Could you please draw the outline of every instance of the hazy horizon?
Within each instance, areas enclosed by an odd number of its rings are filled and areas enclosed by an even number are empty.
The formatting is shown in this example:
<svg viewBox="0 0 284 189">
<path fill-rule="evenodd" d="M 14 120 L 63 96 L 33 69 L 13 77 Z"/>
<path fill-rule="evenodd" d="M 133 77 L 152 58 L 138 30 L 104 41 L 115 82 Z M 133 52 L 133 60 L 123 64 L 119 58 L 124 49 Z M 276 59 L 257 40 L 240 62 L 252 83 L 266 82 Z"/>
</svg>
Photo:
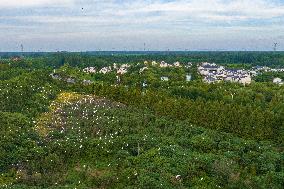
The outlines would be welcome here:
<svg viewBox="0 0 284 189">
<path fill-rule="evenodd" d="M 145 51 L 194 51 L 272 51 L 276 41 L 278 51 L 284 51 L 284 0 L 278 0 L 153 0 L 139 0 L 135 1 L 125 0 L 111 0 L 105 1 L 93 0 L 1 0 L 0 9 L 0 52 L 20 52 L 22 43 L 25 52 L 45 52 L 68 51 L 74 52 L 87 51 Z"/>
<path fill-rule="evenodd" d="M 271 50 L 189 50 L 191 51 L 187 50 L 188 51 L 183 50 L 177 51 L 179 50 L 169 50 L 171 51 L 165 50 L 151 50 L 153 51 L 145 50 L 147 51 L 141 50 L 99 50 L 101 51 L 96 50 L 92 51 L 93 50 L 81 51 L 73 51 L 60 50 L 56 51 L 23 51 L 25 52 L 17 51 L 0 51 L 0 53 L 43 53 L 65 53 L 63 52 L 70 53 L 112 53 L 112 52 L 117 53 L 128 53 L 126 52 L 132 53 L 139 52 L 137 53 L 142 54 L 160 53 L 184 53 L 200 53 L 205 52 L 203 53 L 210 52 L 208 53 L 212 52 L 214 53 L 221 52 L 260 52 L 283 53 L 284 51 L 284 50 L 279 50 L 275 51 Z"/>
</svg>

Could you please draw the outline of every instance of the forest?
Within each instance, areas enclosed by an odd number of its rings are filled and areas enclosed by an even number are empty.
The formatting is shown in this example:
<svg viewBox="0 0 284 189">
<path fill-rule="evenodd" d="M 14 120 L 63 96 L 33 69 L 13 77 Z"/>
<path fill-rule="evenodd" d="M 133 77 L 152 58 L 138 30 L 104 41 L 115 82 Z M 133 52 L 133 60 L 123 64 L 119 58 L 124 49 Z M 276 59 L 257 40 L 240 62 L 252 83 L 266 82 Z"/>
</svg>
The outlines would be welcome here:
<svg viewBox="0 0 284 189">
<path fill-rule="evenodd" d="M 229 188 L 233 189 L 262 188 L 284 188 L 284 85 L 279 85 L 272 82 L 273 78 L 278 77 L 284 79 L 284 73 L 265 72 L 254 77 L 252 83 L 248 85 L 230 82 L 204 83 L 197 69 L 199 62 L 212 62 L 232 68 L 248 69 L 257 66 L 268 66 L 272 68 L 284 68 L 284 52 L 94 52 L 76 53 L 59 52 L 55 53 L 0 53 L 0 188 L 24 189 L 33 188 L 75 188 L 79 189 L 104 188 L 187 188 L 202 189 Z M 181 66 L 161 68 L 152 63 L 162 61 L 170 63 L 180 62 Z M 127 72 L 119 75 L 114 66 L 122 67 L 127 64 Z M 98 71 L 91 73 L 82 71 L 90 66 Z M 113 70 L 106 73 L 98 72 L 105 67 Z M 190 82 L 185 79 L 186 75 L 192 76 Z M 168 81 L 162 80 L 167 75 Z"/>
</svg>

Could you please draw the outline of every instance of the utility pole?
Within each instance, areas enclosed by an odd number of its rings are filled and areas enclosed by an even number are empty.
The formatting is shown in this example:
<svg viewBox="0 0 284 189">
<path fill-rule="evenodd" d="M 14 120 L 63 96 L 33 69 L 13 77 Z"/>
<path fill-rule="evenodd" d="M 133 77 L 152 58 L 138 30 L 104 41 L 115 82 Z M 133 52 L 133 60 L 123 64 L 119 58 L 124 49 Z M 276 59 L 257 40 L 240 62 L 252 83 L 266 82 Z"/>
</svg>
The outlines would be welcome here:
<svg viewBox="0 0 284 189">
<path fill-rule="evenodd" d="M 23 57 L 24 48 L 22 43 L 20 46 L 21 48 L 21 56 Z"/>
<path fill-rule="evenodd" d="M 278 43 L 276 43 L 278 42 L 274 43 L 274 52 L 277 51 L 277 47 Z"/>
</svg>

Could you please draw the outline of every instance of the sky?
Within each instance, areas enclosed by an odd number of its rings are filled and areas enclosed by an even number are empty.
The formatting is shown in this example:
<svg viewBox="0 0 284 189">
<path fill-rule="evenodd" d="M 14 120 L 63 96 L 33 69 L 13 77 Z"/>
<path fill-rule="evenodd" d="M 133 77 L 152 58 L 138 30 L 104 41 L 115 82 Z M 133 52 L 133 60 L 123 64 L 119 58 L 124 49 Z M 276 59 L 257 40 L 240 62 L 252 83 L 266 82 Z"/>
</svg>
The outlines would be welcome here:
<svg viewBox="0 0 284 189">
<path fill-rule="evenodd" d="M 276 50 L 284 50 L 284 0 L 0 0 L 0 52 L 19 51 L 22 43 L 25 51 L 84 51 L 115 50 L 144 50 L 144 42 L 146 50 L 189 50 L 193 51 L 200 50 L 250 50 L 263 51 L 272 50 L 275 42 L 279 43 Z"/>
</svg>

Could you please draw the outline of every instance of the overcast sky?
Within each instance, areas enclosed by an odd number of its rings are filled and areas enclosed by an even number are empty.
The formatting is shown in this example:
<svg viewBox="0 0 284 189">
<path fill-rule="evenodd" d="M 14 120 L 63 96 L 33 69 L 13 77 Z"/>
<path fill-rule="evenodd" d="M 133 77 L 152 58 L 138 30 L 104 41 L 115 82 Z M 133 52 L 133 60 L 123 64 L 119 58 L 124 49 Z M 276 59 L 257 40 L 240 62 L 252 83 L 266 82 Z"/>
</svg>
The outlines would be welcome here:
<svg viewBox="0 0 284 189">
<path fill-rule="evenodd" d="M 75 51 L 98 50 L 142 50 L 145 42 L 147 50 L 229 50 L 272 50 L 274 42 L 278 42 L 278 50 L 284 50 L 284 0 L 0 0 L 0 51 L 19 51 L 22 43 L 25 51 L 53 51 L 60 50 Z"/>
</svg>

